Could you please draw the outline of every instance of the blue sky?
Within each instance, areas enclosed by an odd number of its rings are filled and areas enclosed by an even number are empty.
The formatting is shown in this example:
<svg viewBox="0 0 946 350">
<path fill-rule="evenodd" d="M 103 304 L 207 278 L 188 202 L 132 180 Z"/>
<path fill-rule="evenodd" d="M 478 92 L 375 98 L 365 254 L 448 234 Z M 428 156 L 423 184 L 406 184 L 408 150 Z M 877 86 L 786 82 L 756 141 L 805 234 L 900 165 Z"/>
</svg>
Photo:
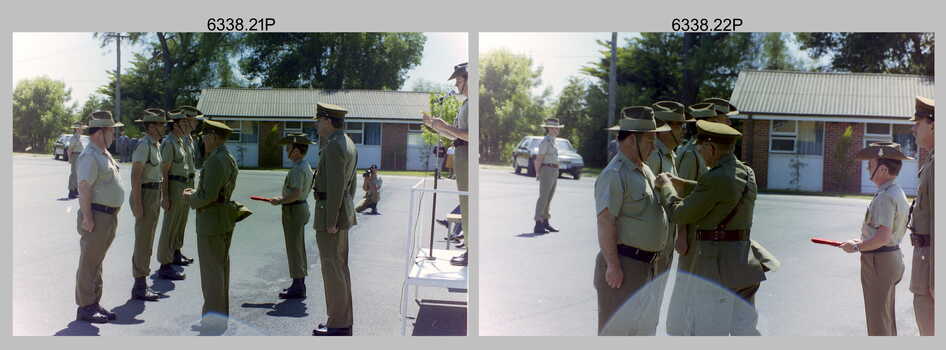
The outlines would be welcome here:
<svg viewBox="0 0 946 350">
<path fill-rule="evenodd" d="M 520 33 L 479 33 L 479 48 L 480 54 L 499 48 L 506 48 L 517 54 L 525 54 L 532 58 L 535 65 L 543 67 L 542 78 L 542 84 L 534 89 L 534 93 L 540 93 L 547 88 L 551 88 L 554 98 L 567 83 L 569 77 L 576 76 L 585 79 L 589 78 L 579 72 L 581 68 L 601 58 L 599 53 L 601 49 L 596 40 L 610 41 L 611 37 L 611 32 L 561 33 Z M 814 63 L 798 47 L 796 43 L 789 42 L 790 50 L 795 57 L 805 64 Z M 627 39 L 639 37 L 639 33 L 624 33 L 618 33 L 618 40 L 619 46 L 624 46 Z"/>
<path fill-rule="evenodd" d="M 14 33 L 12 37 L 13 85 L 20 80 L 45 75 L 51 78 L 64 81 L 67 87 L 72 88 L 72 101 L 81 104 L 99 87 L 105 85 L 109 81 L 108 72 L 116 68 L 116 52 L 113 44 L 101 49 L 98 39 L 93 38 L 91 33 Z M 438 83 L 446 83 L 454 65 L 468 61 L 468 33 L 426 33 L 427 39 L 421 64 L 409 72 L 403 89 L 410 89 L 420 79 Z M 143 51 L 145 47 L 122 44 L 122 72 L 129 67 L 133 52 Z"/>
</svg>

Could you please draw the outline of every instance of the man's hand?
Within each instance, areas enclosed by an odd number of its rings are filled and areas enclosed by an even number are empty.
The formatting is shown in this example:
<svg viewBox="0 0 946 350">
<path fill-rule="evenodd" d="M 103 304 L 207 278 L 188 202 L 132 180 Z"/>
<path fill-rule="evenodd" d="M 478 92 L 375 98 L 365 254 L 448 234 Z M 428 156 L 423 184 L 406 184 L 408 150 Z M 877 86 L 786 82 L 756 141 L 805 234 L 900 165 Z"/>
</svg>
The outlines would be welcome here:
<svg viewBox="0 0 946 350">
<path fill-rule="evenodd" d="M 616 265 L 608 265 L 606 269 L 605 279 L 608 285 L 613 288 L 617 289 L 622 285 L 623 281 L 623 273 L 622 269 L 620 265 L 614 264 Z"/>
<path fill-rule="evenodd" d="M 684 233 L 680 235 L 678 231 L 678 235 L 675 244 L 675 248 L 677 252 L 681 255 L 687 255 L 688 249 L 688 244 L 686 232 L 682 232 Z"/>
<path fill-rule="evenodd" d="M 842 243 L 839 247 L 840 248 L 844 251 L 848 253 L 853 253 L 859 251 L 859 249 L 855 246 L 860 243 L 860 240 L 856 239 L 853 240 L 850 240 Z"/>
<path fill-rule="evenodd" d="M 142 215 L 142 206 L 140 202 L 136 203 L 133 202 L 132 207 L 132 211 L 135 218 L 140 218 Z"/>
<path fill-rule="evenodd" d="M 422 116 L 423 124 L 429 127 L 432 127 L 431 122 L 432 124 L 433 117 L 426 112 L 422 111 Z"/>
<path fill-rule="evenodd" d="M 94 223 L 92 216 L 83 216 L 82 225 L 82 229 L 86 231 L 87 232 L 91 232 L 93 231 L 95 226 Z"/>
<path fill-rule="evenodd" d="M 170 210 L 171 207 L 170 200 L 166 198 L 162 200 L 162 208 L 166 211 Z"/>
<path fill-rule="evenodd" d="M 270 202 L 270 204 L 274 206 L 282 204 L 283 197 L 274 197 Z"/>
<path fill-rule="evenodd" d="M 332 226 L 334 227 L 327 228 L 327 230 L 325 230 L 329 233 L 334 234 L 338 232 L 338 230 L 337 226 Z"/>
<path fill-rule="evenodd" d="M 189 200 L 192 195 L 193 195 L 194 191 L 195 190 L 191 188 L 187 188 L 183 190 L 182 194 L 184 197 L 184 198 Z"/>
</svg>

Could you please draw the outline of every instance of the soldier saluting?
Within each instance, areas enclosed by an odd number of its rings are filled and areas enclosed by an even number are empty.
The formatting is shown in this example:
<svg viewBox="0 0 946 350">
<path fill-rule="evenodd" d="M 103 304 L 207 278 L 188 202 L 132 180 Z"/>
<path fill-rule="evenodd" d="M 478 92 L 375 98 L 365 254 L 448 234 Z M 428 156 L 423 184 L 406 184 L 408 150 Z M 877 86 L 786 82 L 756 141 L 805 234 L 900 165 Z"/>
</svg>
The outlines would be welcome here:
<svg viewBox="0 0 946 350">
<path fill-rule="evenodd" d="M 354 213 L 353 197 L 356 190 L 356 176 L 357 150 L 352 140 L 345 134 L 345 116 L 348 111 L 340 106 L 323 103 L 318 103 L 316 113 L 320 143 L 320 158 L 314 178 L 313 188 L 316 204 L 314 226 L 319 253 L 327 307 L 328 321 L 321 323 L 313 331 L 313 336 L 351 336 L 353 332 L 353 316 L 350 272 L 348 264 L 349 249 L 348 230 L 357 223 Z"/>
</svg>

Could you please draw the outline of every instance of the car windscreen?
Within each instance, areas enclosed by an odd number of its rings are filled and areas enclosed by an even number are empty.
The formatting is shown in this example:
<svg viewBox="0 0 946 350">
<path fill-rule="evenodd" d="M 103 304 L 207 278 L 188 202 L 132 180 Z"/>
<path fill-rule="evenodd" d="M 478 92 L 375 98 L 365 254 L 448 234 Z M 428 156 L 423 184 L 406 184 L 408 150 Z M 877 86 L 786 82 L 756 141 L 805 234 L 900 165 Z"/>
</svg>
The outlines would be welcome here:
<svg viewBox="0 0 946 350">
<path fill-rule="evenodd" d="M 560 150 L 576 152 L 575 151 L 570 142 L 567 140 L 556 140 L 556 147 Z"/>
</svg>

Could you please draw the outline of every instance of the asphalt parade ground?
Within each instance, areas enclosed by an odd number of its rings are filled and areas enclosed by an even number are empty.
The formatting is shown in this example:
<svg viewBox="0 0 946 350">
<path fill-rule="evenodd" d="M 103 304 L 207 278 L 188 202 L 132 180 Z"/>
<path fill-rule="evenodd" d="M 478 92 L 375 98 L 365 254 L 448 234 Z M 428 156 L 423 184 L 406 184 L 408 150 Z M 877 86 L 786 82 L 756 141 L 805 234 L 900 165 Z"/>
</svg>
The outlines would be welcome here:
<svg viewBox="0 0 946 350">
<path fill-rule="evenodd" d="M 134 220 L 127 198 L 130 193 L 131 163 L 121 163 L 121 183 L 126 190 L 126 201 L 119 213 L 118 230 L 103 264 L 104 293 L 100 304 L 118 314 L 118 319 L 108 324 L 91 324 L 75 320 L 75 280 L 79 251 L 76 213 L 79 207 L 79 200 L 66 200 L 69 163 L 48 157 L 13 155 L 13 258 L 13 335 L 203 335 L 198 328 L 202 303 L 194 210 L 190 212 L 182 253 L 196 261 L 183 269 L 187 276 L 182 282 L 157 279 L 154 272 L 160 267 L 153 255 L 148 284 L 168 296 L 156 302 L 129 300 L 132 283 L 131 259 L 134 241 Z M 222 335 L 309 335 L 317 323 L 325 321 L 325 305 L 318 253 L 311 218 L 306 228 L 306 247 L 308 264 L 307 299 L 283 300 L 277 297 L 278 292 L 290 284 L 279 208 L 264 202 L 249 200 L 250 195 L 275 196 L 280 194 L 286 171 L 241 170 L 233 197 L 255 213 L 237 224 L 231 245 L 230 325 Z M 382 198 L 378 207 L 380 215 L 358 214 L 358 225 L 350 231 L 350 261 L 354 314 L 354 335 L 400 335 L 399 305 L 405 272 L 410 190 L 422 177 L 383 176 Z M 438 325 L 423 334 L 452 334 L 465 331 L 465 311 L 461 313 L 430 312 L 425 322 Z M 423 288 L 418 298 L 466 302 L 467 293 L 441 289 Z M 419 235 L 426 243 L 431 209 L 429 195 L 412 214 L 428 222 Z M 459 203 L 455 195 L 442 195 L 438 197 L 437 217 L 442 218 Z M 440 187 L 455 189 L 455 181 L 442 179 Z M 356 205 L 363 195 L 359 173 Z M 418 304 L 410 303 L 408 313 L 418 315 Z M 440 239 L 446 231 L 437 224 L 435 236 Z M 154 244 L 156 249 L 161 226 L 159 221 Z M 409 323 L 407 335 L 417 332 Z M 314 203 L 311 194 L 307 196 L 311 208 Z M 441 239 L 436 248 L 442 249 L 445 244 Z"/>
<path fill-rule="evenodd" d="M 551 205 L 551 224 L 562 232 L 538 235 L 532 234 L 535 203 L 538 196 L 538 183 L 534 178 L 515 174 L 510 167 L 480 169 L 481 237 L 479 271 L 479 330 L 481 335 L 597 335 L 597 311 L 596 292 L 593 286 L 594 259 L 598 251 L 594 198 L 594 177 L 586 177 L 576 181 L 566 176 L 559 179 Z M 837 248 L 810 243 L 812 237 L 842 240 L 857 238 L 869 200 L 860 198 L 760 194 L 756 202 L 752 238 L 760 242 L 781 261 L 781 269 L 769 273 L 756 296 L 759 319 L 758 327 L 763 335 L 867 335 L 858 254 L 848 254 Z M 896 288 L 896 321 L 899 335 L 918 335 L 909 288 L 912 248 L 907 237 L 901 243 L 905 268 L 904 276 Z M 666 335 L 664 322 L 675 275 L 671 275 L 667 284 L 657 335 Z M 669 273 L 676 274 L 676 259 Z"/>
</svg>

